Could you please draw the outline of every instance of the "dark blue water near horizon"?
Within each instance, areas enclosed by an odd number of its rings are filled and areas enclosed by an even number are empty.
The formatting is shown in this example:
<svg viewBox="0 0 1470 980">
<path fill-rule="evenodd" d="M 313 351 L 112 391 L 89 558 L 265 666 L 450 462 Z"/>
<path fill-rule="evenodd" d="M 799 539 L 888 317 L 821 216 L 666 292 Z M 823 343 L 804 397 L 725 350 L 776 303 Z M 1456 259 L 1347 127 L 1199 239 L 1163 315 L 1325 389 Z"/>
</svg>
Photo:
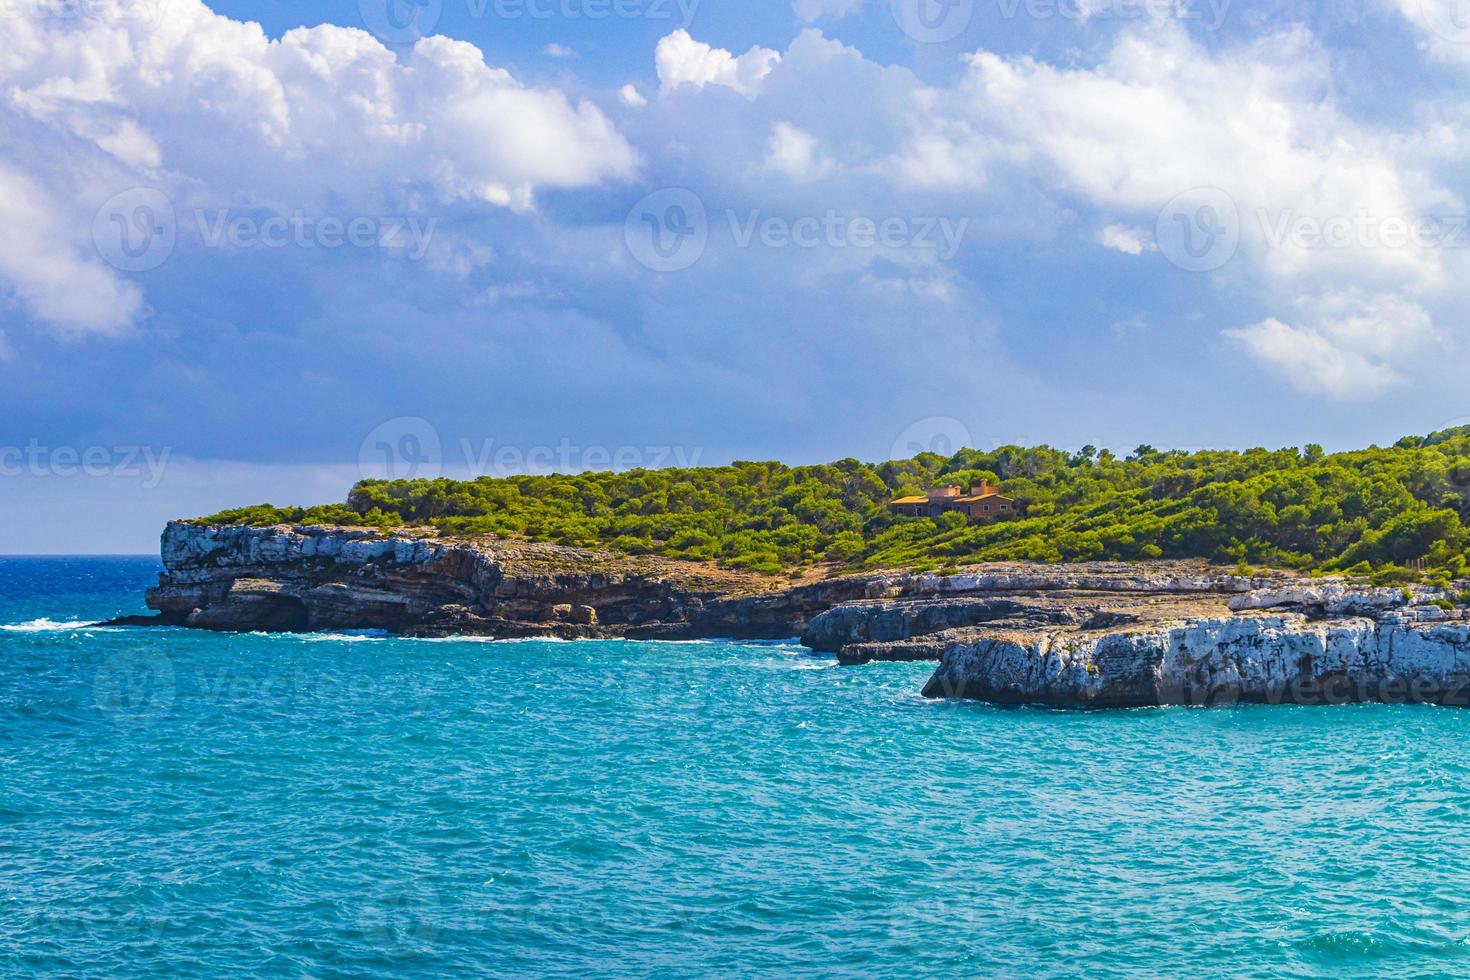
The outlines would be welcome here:
<svg viewBox="0 0 1470 980">
<path fill-rule="evenodd" d="M 0 558 L 0 976 L 440 976 L 445 975 L 1186 977 L 1458 977 L 1470 972 L 1470 712 L 1428 707 L 1263 708 L 1072 713 L 924 702 L 917 694 L 931 667 L 887 664 L 847 671 L 792 644 L 412 641 L 369 635 L 290 636 L 91 629 L 86 623 L 141 609 L 157 561 L 137 558 Z"/>
</svg>

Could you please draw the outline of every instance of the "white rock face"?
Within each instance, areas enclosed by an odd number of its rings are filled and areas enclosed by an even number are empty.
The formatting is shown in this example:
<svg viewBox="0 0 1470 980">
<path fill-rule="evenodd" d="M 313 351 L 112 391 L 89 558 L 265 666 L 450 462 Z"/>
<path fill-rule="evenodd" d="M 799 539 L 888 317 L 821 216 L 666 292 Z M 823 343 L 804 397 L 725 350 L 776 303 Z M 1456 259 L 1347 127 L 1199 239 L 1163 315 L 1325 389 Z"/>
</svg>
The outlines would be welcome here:
<svg viewBox="0 0 1470 980">
<path fill-rule="evenodd" d="M 1446 595 L 1443 590 L 1414 587 L 1406 594 L 1402 588 L 1373 588 L 1352 586 L 1339 580 L 1309 585 L 1296 584 L 1255 590 L 1231 598 L 1229 605 L 1233 611 L 1267 610 L 1288 607 L 1314 607 L 1336 616 L 1376 615 Z"/>
<path fill-rule="evenodd" d="M 1260 587 L 1262 580 L 1234 575 L 1180 575 L 1160 572 L 1145 566 L 1118 566 L 1116 571 L 1094 571 L 1054 565 L 1039 565 L 1032 568 L 1011 568 L 989 571 L 963 573 L 951 576 L 926 575 L 902 575 L 880 580 L 891 594 L 924 594 L 985 593 L 1026 591 L 1065 591 L 1155 594 L 1226 593 L 1247 593 Z M 870 598 L 886 597 L 880 584 L 876 582 Z"/>
<path fill-rule="evenodd" d="M 394 633 L 500 635 L 601 635 L 621 627 L 651 628 L 683 623 L 689 608 L 702 608 L 703 596 L 685 583 L 633 565 L 605 567 L 602 555 L 560 545 L 502 541 L 442 539 L 424 528 L 388 532 L 327 526 L 210 526 L 175 521 L 163 532 L 162 555 L 167 573 L 145 598 L 164 624 L 230 631 L 270 630 L 383 629 Z M 549 610 L 567 604 L 567 616 L 555 616 Z"/>
<path fill-rule="evenodd" d="M 257 527 L 238 525 L 210 526 L 173 522 L 166 527 L 161 544 L 162 562 L 171 570 L 205 567 L 272 565 L 321 558 L 348 565 L 364 564 L 389 558 L 399 563 L 423 563 L 446 553 L 451 549 L 434 541 L 404 536 L 385 536 L 378 532 L 325 527 Z"/>
<path fill-rule="evenodd" d="M 952 645 L 926 688 L 925 696 L 1064 706 L 1135 707 L 1158 705 L 1213 705 L 1238 702 L 1321 704 L 1375 700 L 1470 704 L 1470 626 L 1461 623 L 1433 625 L 1382 623 L 1363 618 L 1308 623 L 1301 615 L 1184 622 L 1156 630 L 1077 637 L 1040 636 L 1033 640 L 988 638 Z"/>
</svg>

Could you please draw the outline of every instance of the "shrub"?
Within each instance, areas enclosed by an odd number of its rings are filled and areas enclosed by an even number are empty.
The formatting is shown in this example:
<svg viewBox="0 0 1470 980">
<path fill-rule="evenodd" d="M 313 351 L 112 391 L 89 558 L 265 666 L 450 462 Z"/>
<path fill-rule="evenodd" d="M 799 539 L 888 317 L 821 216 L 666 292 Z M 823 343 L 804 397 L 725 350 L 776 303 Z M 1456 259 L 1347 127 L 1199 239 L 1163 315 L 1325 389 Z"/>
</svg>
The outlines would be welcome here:
<svg viewBox="0 0 1470 980">
<path fill-rule="evenodd" d="M 1199 558 L 1235 563 L 1243 571 L 1262 566 L 1345 572 L 1387 585 L 1419 580 L 1405 565 L 1425 568 L 1436 583 L 1470 574 L 1470 498 L 1460 492 L 1456 475 L 1470 469 L 1470 427 L 1406 439 L 1394 447 L 1328 454 L 1319 448 L 1182 453 L 1141 447 L 1126 461 L 1105 450 L 1070 454 L 1047 447 L 962 450 L 947 458 L 932 453 L 874 465 L 852 460 L 795 468 L 772 462 L 740 462 L 720 467 L 457 480 L 362 481 L 344 503 L 308 509 L 259 505 L 222 512 L 202 521 L 249 524 L 320 522 L 386 527 L 428 525 L 449 534 L 488 534 L 703 560 L 762 571 L 824 559 L 869 568 L 938 568 L 985 561 L 1059 561 Z M 886 507 L 894 495 L 980 478 L 982 474 L 1023 505 L 1015 519 L 978 526 L 953 513 L 937 519 L 896 517 Z"/>
</svg>

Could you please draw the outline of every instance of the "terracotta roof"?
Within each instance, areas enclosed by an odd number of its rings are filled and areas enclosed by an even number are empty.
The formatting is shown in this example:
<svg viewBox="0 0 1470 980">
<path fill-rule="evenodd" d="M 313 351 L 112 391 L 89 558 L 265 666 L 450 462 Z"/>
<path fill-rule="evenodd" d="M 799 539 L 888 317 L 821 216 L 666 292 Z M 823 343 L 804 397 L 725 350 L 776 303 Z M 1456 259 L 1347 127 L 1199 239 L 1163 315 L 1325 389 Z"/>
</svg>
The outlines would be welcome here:
<svg viewBox="0 0 1470 980">
<path fill-rule="evenodd" d="M 894 505 L 912 505 L 927 504 L 930 502 L 928 496 L 914 496 L 897 499 L 890 502 Z"/>
<path fill-rule="evenodd" d="M 952 502 L 959 503 L 971 503 L 994 500 L 996 501 L 1013 502 L 1013 498 L 1006 497 L 997 492 L 993 491 L 984 495 L 959 498 Z"/>
</svg>

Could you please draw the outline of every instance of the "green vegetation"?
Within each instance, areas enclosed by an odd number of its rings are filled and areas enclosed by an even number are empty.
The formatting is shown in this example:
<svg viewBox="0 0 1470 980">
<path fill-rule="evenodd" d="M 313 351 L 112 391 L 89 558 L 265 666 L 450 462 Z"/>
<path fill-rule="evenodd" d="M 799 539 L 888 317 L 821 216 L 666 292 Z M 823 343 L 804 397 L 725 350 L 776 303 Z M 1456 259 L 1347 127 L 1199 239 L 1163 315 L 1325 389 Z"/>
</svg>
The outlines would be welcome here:
<svg viewBox="0 0 1470 980">
<path fill-rule="evenodd" d="M 1470 531 L 1470 427 L 1401 440 L 1396 446 L 1328 455 L 1319 446 L 1275 451 L 1161 452 L 1145 446 L 1125 459 L 1089 447 L 1073 455 L 1046 447 L 964 450 L 947 459 L 932 454 L 872 466 L 851 460 L 821 466 L 791 467 L 776 463 L 738 463 L 722 467 L 449 481 L 365 481 L 354 488 L 346 505 L 285 509 L 263 506 L 224 512 L 201 521 L 256 524 L 315 523 L 377 526 L 430 525 L 452 534 L 487 534 L 722 563 L 769 574 L 820 561 L 856 568 L 952 569 L 964 563 L 1003 560 L 1062 562 L 1102 559 L 1204 558 L 1248 569 L 1259 566 L 1347 572 L 1385 585 L 1465 575 Z M 893 517 L 885 507 L 890 497 L 921 492 L 930 485 L 975 483 L 986 477 L 1023 505 L 1022 515 L 993 525 L 971 525 L 954 513 L 935 519 Z"/>
</svg>

